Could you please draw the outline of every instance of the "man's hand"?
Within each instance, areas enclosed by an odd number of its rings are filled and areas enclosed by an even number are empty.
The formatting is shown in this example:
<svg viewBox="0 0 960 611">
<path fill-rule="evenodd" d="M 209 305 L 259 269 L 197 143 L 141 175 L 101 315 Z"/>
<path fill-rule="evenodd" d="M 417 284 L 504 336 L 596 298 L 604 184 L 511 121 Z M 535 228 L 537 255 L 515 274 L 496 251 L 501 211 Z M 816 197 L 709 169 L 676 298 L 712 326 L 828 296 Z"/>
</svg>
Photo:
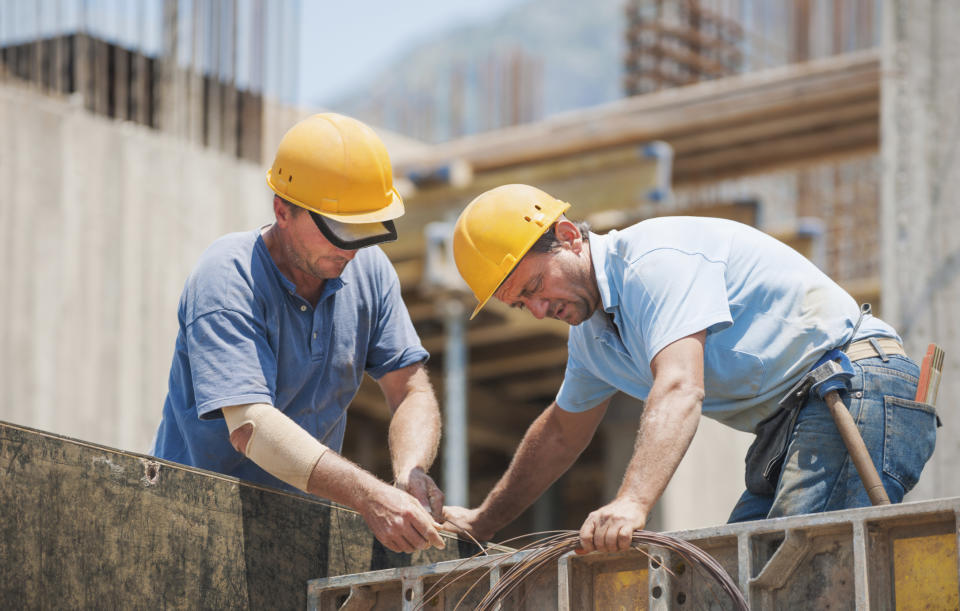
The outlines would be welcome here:
<svg viewBox="0 0 960 611">
<path fill-rule="evenodd" d="M 655 380 L 645 403 L 634 451 L 615 500 L 589 514 L 580 531 L 581 552 L 586 553 L 594 551 L 623 551 L 629 549 L 634 531 L 644 528 L 650 509 L 663 492 L 685 453 L 697 429 L 704 395 L 703 376 L 703 350 L 706 334 L 704 330 L 671 343 L 654 356 L 650 365 Z"/>
<path fill-rule="evenodd" d="M 417 499 L 401 490 L 381 482 L 369 496 L 359 509 L 366 523 L 378 540 L 393 551 L 409 553 L 432 546 L 443 550 L 445 544 L 438 532 L 433 520 Z"/>
<path fill-rule="evenodd" d="M 471 509 L 455 506 L 445 506 L 443 509 L 443 516 L 446 521 L 443 523 L 442 528 L 453 532 L 463 532 L 465 531 L 479 541 L 490 541 L 495 534 L 495 531 L 484 525 L 480 519 L 480 514 L 479 509 Z"/>
<path fill-rule="evenodd" d="M 648 514 L 647 510 L 639 503 L 633 500 L 625 498 L 617 498 L 612 502 L 590 513 L 580 530 L 581 548 L 577 553 L 588 553 L 594 551 L 610 552 L 630 550 L 633 532 L 644 528 Z"/>
<path fill-rule="evenodd" d="M 437 522 L 442 522 L 444 495 L 431 477 L 418 466 L 409 470 L 405 470 L 398 475 L 394 485 L 415 497 Z"/>
</svg>

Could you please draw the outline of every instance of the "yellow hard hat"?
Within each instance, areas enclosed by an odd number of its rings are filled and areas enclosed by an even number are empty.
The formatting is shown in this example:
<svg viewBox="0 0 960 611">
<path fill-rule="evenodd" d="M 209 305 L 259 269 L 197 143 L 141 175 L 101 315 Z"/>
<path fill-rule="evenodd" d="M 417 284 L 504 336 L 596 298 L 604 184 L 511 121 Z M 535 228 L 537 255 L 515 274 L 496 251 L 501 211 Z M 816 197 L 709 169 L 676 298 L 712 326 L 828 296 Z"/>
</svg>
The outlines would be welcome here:
<svg viewBox="0 0 960 611">
<path fill-rule="evenodd" d="M 498 187 L 485 192 L 474 199 L 461 213 L 455 225 L 453 243 L 453 255 L 460 274 L 479 302 L 470 319 L 476 315 L 541 235 L 551 228 L 555 221 L 571 206 L 534 187 L 520 184 L 512 184 Z"/>
<path fill-rule="evenodd" d="M 387 228 L 396 239 L 392 220 L 404 215 L 404 204 L 393 183 L 392 167 L 385 146 L 373 130 L 360 121 L 336 113 L 321 113 L 304 119 L 287 131 L 280 143 L 272 166 L 266 176 L 268 186 L 283 199 L 322 217 L 313 219 L 325 234 L 331 232 L 349 243 L 358 239 L 363 245 L 385 240 Z"/>
</svg>

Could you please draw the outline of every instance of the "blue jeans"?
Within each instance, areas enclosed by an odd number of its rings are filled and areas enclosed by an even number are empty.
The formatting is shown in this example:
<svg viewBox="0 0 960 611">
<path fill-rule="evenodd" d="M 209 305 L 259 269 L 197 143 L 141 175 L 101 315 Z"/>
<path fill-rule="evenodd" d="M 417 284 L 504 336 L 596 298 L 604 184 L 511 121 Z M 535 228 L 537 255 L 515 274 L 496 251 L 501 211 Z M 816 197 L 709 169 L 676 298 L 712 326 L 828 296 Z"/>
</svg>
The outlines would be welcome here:
<svg viewBox="0 0 960 611">
<path fill-rule="evenodd" d="M 886 363 L 879 356 L 852 362 L 855 373 L 850 391 L 840 393 L 858 427 L 891 501 L 896 504 L 915 485 L 925 464 L 933 452 L 936 438 L 937 416 L 932 406 L 914 401 L 919 375 L 919 367 L 907 357 L 891 355 Z M 764 496 L 745 491 L 730 515 L 729 523 L 868 506 L 872 505 L 825 402 L 812 394 L 800 412 L 789 443 L 783 469 L 773 496 Z"/>
</svg>

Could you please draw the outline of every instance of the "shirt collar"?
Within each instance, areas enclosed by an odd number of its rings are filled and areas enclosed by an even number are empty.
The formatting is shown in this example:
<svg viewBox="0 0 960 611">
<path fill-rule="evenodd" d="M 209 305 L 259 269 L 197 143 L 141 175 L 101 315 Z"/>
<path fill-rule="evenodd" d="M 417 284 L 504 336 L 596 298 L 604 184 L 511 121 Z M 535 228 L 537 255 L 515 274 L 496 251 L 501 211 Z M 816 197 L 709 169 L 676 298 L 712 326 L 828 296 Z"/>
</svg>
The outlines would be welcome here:
<svg viewBox="0 0 960 611">
<path fill-rule="evenodd" d="M 347 283 L 340 277 L 325 280 L 324 288 L 318 301 L 318 304 L 326 299 L 342 288 Z"/>
<path fill-rule="evenodd" d="M 295 295 L 297 288 L 294 282 L 287 278 L 278 267 L 270 254 L 268 249 L 262 236 L 263 227 L 257 230 L 257 242 L 256 247 L 269 263 L 277 280 L 289 295 Z M 347 282 L 341 277 L 340 277 L 325 280 L 323 291 L 319 299 L 318 304 L 342 288 Z"/>
<path fill-rule="evenodd" d="M 613 244 L 612 236 L 617 232 L 615 230 L 603 235 L 590 232 L 588 241 L 597 284 L 601 299 L 602 306 L 605 311 L 611 313 L 619 306 L 619 294 L 611 290 L 607 274 L 607 264 Z"/>
</svg>

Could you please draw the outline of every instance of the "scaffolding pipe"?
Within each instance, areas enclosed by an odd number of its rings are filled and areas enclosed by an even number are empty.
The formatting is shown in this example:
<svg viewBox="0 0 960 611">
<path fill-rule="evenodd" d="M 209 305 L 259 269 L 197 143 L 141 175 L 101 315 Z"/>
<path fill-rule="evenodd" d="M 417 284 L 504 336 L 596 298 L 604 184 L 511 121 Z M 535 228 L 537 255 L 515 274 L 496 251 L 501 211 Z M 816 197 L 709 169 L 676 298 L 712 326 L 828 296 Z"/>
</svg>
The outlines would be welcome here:
<svg viewBox="0 0 960 611">
<path fill-rule="evenodd" d="M 442 305 L 446 337 L 446 344 L 444 356 L 444 387 L 445 391 L 444 426 L 443 479 L 446 505 L 468 506 L 468 465 L 466 375 L 467 363 L 467 353 L 465 341 L 464 324 L 466 311 L 462 302 L 454 297 L 445 299 Z"/>
</svg>

